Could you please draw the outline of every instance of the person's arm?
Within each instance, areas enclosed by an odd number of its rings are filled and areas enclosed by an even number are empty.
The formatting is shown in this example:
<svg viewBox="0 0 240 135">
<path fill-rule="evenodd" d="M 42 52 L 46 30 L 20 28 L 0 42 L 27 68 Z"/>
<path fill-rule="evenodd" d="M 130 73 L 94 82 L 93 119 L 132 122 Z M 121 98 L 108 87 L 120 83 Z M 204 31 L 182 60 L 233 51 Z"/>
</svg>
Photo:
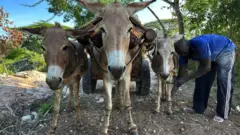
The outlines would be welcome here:
<svg viewBox="0 0 240 135">
<path fill-rule="evenodd" d="M 177 79 L 180 79 L 187 75 L 187 66 L 189 65 L 185 64 L 183 65 L 181 65 L 178 70 L 178 74 Z"/>
<path fill-rule="evenodd" d="M 179 66 L 177 78 L 176 77 L 177 80 L 182 78 L 187 75 L 187 71 L 186 73 L 188 65 L 188 58 L 187 57 L 179 56 Z"/>
<path fill-rule="evenodd" d="M 188 76 L 186 76 L 182 78 L 178 81 L 179 85 L 181 85 L 189 81 L 189 80 L 197 78 L 205 74 L 210 71 L 211 67 L 211 51 L 210 49 L 208 40 L 206 40 L 203 38 L 198 38 L 192 41 L 192 47 L 194 48 L 194 52 L 195 57 L 197 57 L 200 63 L 197 71 Z"/>
<path fill-rule="evenodd" d="M 180 66 L 179 70 L 179 74 L 176 80 L 172 89 L 171 94 L 172 96 L 176 93 L 180 86 L 192 79 L 198 78 L 199 77 L 205 74 L 210 71 L 211 67 L 211 59 L 209 58 L 210 59 L 201 60 L 200 63 L 198 70 L 194 73 L 193 73 L 190 75 L 184 76 L 188 73 L 186 73 L 187 65 L 184 65 Z"/>
<path fill-rule="evenodd" d="M 206 59 L 202 60 L 201 59 L 200 64 L 197 71 L 196 72 L 184 77 L 178 79 L 177 82 L 178 83 L 177 86 L 179 87 L 183 84 L 189 81 L 190 80 L 197 78 L 205 74 L 210 71 L 211 67 L 211 58 Z M 182 70 L 184 70 L 183 68 Z M 183 74 L 183 71 L 182 72 Z"/>
</svg>

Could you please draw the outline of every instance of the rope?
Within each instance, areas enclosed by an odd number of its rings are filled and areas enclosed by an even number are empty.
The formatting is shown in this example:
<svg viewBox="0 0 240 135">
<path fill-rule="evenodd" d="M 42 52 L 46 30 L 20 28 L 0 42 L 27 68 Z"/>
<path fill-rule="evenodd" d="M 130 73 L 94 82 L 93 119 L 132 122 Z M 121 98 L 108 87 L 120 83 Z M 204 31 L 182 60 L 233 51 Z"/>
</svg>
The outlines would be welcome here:
<svg viewBox="0 0 240 135">
<path fill-rule="evenodd" d="M 102 70 L 106 72 L 108 72 L 106 69 L 102 68 L 100 64 L 99 63 L 99 62 L 96 58 L 94 54 L 93 49 L 94 47 L 96 50 L 96 47 L 94 46 L 92 41 L 90 40 L 92 39 L 89 39 L 89 43 L 91 48 L 90 50 L 91 50 L 90 54 L 91 52 L 94 59 L 95 59 L 98 67 Z M 145 41 L 142 41 L 141 45 L 140 43 L 140 46 L 137 51 L 134 55 L 134 57 L 125 65 L 127 66 L 135 60 L 137 56 L 140 52 L 142 48 L 143 42 Z M 97 48 L 98 52 L 99 54 L 100 52 Z"/>
<path fill-rule="evenodd" d="M 93 51 L 93 48 L 97 48 L 92 44 L 94 43 L 90 40 L 92 39 L 89 39 L 90 49 L 90 54 L 91 52 L 94 59 L 95 59 L 98 67 L 102 70 L 106 72 L 108 72 L 108 71 L 101 67 L 101 65 L 97 62 L 99 62 L 96 58 Z M 97 50 L 98 50 L 99 49 L 97 49 Z M 99 51 L 98 52 L 99 54 Z"/>
</svg>

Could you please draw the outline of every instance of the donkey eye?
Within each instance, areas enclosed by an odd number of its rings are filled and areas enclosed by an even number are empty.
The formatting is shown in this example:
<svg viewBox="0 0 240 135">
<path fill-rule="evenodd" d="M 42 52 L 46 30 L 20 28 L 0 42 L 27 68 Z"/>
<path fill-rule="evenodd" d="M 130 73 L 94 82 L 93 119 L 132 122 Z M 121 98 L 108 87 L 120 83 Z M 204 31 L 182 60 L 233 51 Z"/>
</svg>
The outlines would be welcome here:
<svg viewBox="0 0 240 135">
<path fill-rule="evenodd" d="M 66 51 L 68 48 L 68 46 L 65 46 L 61 49 L 64 51 Z"/>
<path fill-rule="evenodd" d="M 132 29 L 133 28 L 129 28 L 128 33 L 130 33 Z"/>
<path fill-rule="evenodd" d="M 105 29 L 101 27 L 100 30 L 104 33 L 106 33 Z"/>
<path fill-rule="evenodd" d="M 43 46 L 41 46 L 41 49 L 44 51 L 46 51 L 46 48 Z"/>
</svg>

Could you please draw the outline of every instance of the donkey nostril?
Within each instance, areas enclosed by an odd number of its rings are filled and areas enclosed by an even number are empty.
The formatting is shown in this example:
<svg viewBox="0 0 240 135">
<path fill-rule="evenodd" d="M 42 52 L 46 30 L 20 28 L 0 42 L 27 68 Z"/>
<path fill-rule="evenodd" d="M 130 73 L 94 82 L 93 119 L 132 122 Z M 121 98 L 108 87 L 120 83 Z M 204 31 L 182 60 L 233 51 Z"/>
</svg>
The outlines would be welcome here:
<svg viewBox="0 0 240 135">
<path fill-rule="evenodd" d="M 126 66 L 123 67 L 123 73 L 126 69 Z"/>
<path fill-rule="evenodd" d="M 109 66 L 108 65 L 108 70 L 111 71 L 111 67 Z"/>
<path fill-rule="evenodd" d="M 62 82 L 62 78 L 59 77 L 58 82 L 61 83 Z"/>
<path fill-rule="evenodd" d="M 160 75 L 163 79 L 167 79 L 168 78 L 170 74 L 169 73 L 165 74 L 166 73 L 160 73 Z"/>
<path fill-rule="evenodd" d="M 161 52 L 157 51 L 157 55 L 160 55 L 160 53 Z"/>
</svg>

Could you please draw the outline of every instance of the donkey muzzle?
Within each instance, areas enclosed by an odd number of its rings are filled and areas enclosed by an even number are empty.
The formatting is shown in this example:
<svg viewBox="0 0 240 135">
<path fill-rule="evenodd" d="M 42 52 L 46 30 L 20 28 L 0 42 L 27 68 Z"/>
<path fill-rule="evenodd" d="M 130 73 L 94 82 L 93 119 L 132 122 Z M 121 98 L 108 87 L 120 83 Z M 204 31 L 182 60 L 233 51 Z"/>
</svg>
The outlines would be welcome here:
<svg viewBox="0 0 240 135">
<path fill-rule="evenodd" d="M 108 66 L 108 70 L 111 74 L 112 76 L 115 80 L 119 80 L 124 72 L 125 72 L 126 68 L 126 66 Z"/>
<path fill-rule="evenodd" d="M 52 90 L 56 90 L 60 88 L 61 88 L 62 84 L 62 78 L 58 77 L 55 77 L 51 79 L 47 78 L 46 77 L 46 81 L 49 86 Z"/>
<path fill-rule="evenodd" d="M 48 69 L 47 77 L 46 78 L 46 82 L 52 90 L 56 90 L 60 88 L 61 88 L 63 80 L 62 78 L 63 74 L 63 71 L 61 67 L 57 66 L 49 66 Z"/>
<path fill-rule="evenodd" d="M 124 73 L 126 69 L 126 64 L 124 62 L 125 56 L 124 58 L 124 53 L 122 51 L 118 50 L 114 51 L 113 51 L 109 53 L 108 54 L 108 72 L 110 73 L 114 80 L 118 80 L 121 79 L 121 78 Z"/>
<path fill-rule="evenodd" d="M 169 76 L 171 74 L 167 73 L 160 73 L 160 75 L 165 81 Z"/>
</svg>

